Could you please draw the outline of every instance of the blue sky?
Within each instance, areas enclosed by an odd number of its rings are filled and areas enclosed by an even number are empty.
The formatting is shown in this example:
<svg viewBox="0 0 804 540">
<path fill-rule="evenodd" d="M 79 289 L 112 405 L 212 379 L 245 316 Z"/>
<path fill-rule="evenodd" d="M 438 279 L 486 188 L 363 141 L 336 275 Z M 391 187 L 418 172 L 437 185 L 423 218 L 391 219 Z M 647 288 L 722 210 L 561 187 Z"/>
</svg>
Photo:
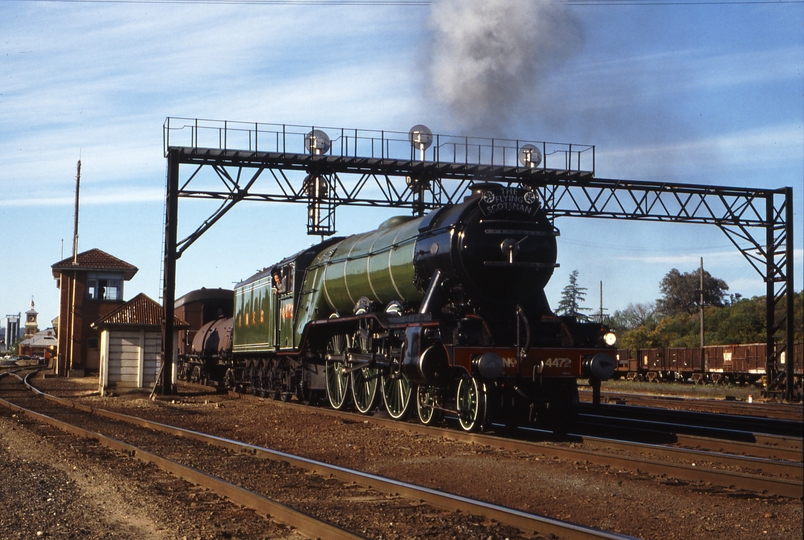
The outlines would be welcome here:
<svg viewBox="0 0 804 540">
<path fill-rule="evenodd" d="M 99 248 L 139 267 L 139 274 L 126 285 L 126 300 L 141 292 L 159 300 L 166 161 L 162 154 L 162 125 L 167 116 L 402 131 L 420 122 L 441 133 L 594 144 L 598 177 L 766 188 L 795 187 L 796 290 L 802 290 L 804 143 L 804 3 L 536 2 L 525 0 L 437 0 L 428 5 L 347 5 L 271 4 L 0 1 L 0 318 L 27 310 L 33 295 L 43 328 L 58 312 L 58 294 L 49 266 L 71 254 L 76 161 L 82 160 L 79 250 Z M 766 292 L 760 277 L 716 227 L 559 218 L 559 265 L 546 292 L 555 307 L 571 271 L 578 269 L 580 285 L 588 288 L 587 306 L 597 310 L 601 280 L 607 312 L 659 298 L 659 283 L 668 270 L 696 271 L 701 256 L 708 271 L 745 297 Z M 316 240 L 305 235 L 305 208 L 252 203 L 239 205 L 178 260 L 177 296 L 199 287 L 226 287 Z M 393 211 L 340 208 L 336 219 L 339 235 L 371 230 Z M 180 234 L 192 231 L 213 209 L 202 202 L 180 201 Z M 473 48 L 490 46 L 480 66 Z"/>
</svg>

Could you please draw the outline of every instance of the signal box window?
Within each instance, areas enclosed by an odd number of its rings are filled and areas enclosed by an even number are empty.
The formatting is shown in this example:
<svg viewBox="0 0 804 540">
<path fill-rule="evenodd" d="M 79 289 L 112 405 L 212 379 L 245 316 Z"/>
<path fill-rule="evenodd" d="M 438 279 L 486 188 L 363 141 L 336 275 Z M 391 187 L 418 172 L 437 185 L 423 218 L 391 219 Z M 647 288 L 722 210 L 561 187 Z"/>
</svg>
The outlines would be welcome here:
<svg viewBox="0 0 804 540">
<path fill-rule="evenodd" d="M 87 298 L 94 300 L 109 300 L 118 301 L 123 299 L 123 281 L 122 276 L 115 275 L 89 274 L 87 282 Z"/>
</svg>

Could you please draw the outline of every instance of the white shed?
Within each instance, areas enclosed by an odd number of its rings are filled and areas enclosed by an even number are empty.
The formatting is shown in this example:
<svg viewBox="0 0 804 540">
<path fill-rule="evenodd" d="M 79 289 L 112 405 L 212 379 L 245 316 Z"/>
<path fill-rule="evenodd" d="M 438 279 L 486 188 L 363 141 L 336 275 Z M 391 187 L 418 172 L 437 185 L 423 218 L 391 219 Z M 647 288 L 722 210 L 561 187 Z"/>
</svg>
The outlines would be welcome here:
<svg viewBox="0 0 804 540">
<path fill-rule="evenodd" d="M 100 372 L 99 383 L 101 395 L 112 389 L 128 390 L 153 387 L 159 376 L 161 365 L 162 333 L 162 307 L 146 295 L 142 293 L 106 316 L 93 323 L 92 327 L 100 330 Z M 174 324 L 175 331 L 174 338 L 174 358 L 177 351 L 178 342 L 177 335 L 178 331 L 190 325 L 176 317 Z"/>
</svg>

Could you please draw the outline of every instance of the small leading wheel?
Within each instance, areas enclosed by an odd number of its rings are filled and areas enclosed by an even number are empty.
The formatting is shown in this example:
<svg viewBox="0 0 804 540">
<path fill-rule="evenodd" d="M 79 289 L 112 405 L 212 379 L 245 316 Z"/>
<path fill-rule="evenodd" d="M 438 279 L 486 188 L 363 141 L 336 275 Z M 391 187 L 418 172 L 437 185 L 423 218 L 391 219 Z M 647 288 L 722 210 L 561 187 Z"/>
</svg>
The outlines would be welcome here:
<svg viewBox="0 0 804 540">
<path fill-rule="evenodd" d="M 432 387 L 419 386 L 417 392 L 417 411 L 418 417 L 421 423 L 428 426 L 434 425 L 440 421 L 443 415 L 441 410 L 436 409 L 438 402 L 436 394 L 436 390 Z"/>
<path fill-rule="evenodd" d="M 397 361 L 393 361 L 388 374 L 382 377 L 382 391 L 384 404 L 389 415 L 396 420 L 406 420 L 411 414 L 413 407 L 414 384 L 402 373 Z"/>
<path fill-rule="evenodd" d="M 336 335 L 331 338 L 327 350 L 328 359 L 325 366 L 326 386 L 327 397 L 331 406 L 337 410 L 341 410 L 345 408 L 348 403 L 349 378 L 344 372 L 344 352 L 347 348 L 347 338 L 343 335 Z"/>
<path fill-rule="evenodd" d="M 482 384 L 478 382 L 476 378 L 468 376 L 463 376 L 459 382 L 456 397 L 456 405 L 460 425 L 466 432 L 475 432 L 481 430 L 485 422 L 486 410 L 486 397 L 484 388 Z"/>
</svg>

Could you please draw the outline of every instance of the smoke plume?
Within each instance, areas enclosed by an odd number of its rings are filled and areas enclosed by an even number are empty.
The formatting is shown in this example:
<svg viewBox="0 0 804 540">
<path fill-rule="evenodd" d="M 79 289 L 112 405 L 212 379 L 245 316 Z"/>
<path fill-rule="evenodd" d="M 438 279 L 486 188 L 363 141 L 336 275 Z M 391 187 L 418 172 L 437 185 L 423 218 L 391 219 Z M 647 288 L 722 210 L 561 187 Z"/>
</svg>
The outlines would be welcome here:
<svg viewBox="0 0 804 540">
<path fill-rule="evenodd" d="M 433 0 L 429 23 L 432 36 L 428 58 L 430 98 L 448 111 L 453 126 L 475 135 L 496 136 L 504 134 L 504 127 L 511 118 L 526 113 L 539 103 L 539 82 L 556 66 L 579 50 L 582 42 L 579 23 L 561 3 L 545 0 Z"/>
</svg>

